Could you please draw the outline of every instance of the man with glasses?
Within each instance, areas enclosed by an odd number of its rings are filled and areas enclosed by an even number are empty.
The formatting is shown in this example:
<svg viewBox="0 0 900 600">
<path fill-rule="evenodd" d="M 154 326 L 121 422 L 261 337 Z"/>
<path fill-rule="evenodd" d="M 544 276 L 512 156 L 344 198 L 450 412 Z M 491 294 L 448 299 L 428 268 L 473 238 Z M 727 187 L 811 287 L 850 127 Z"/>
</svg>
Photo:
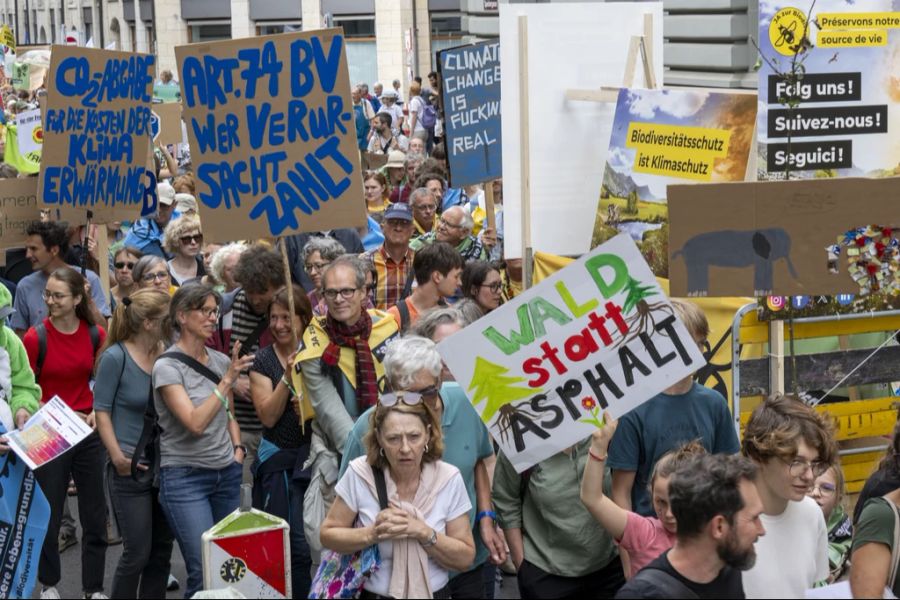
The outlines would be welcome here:
<svg viewBox="0 0 900 600">
<path fill-rule="evenodd" d="M 754 484 L 760 478 L 756 465 L 744 457 L 721 455 L 699 455 L 672 474 L 669 484 L 669 501 L 678 526 L 674 547 L 666 552 L 639 572 L 617 593 L 616 598 L 726 598 L 743 599 L 745 595 L 741 572 L 752 567 L 756 559 L 754 544 L 768 532 L 761 522 L 762 502 Z"/>
<path fill-rule="evenodd" d="M 428 189 L 423 187 L 415 189 L 410 195 L 409 202 L 413 214 L 415 231 L 415 240 L 432 232 L 436 231 L 438 223 L 437 210 L 437 202 L 434 197 Z"/>
<path fill-rule="evenodd" d="M 618 428 L 609 448 L 608 466 L 612 471 L 612 500 L 621 507 L 644 516 L 655 516 L 649 491 L 649 483 L 652 469 L 661 456 L 693 440 L 699 440 L 707 451 L 713 453 L 737 454 L 740 448 L 734 424 L 726 401 L 721 394 L 694 381 L 692 376 L 687 376 L 650 400 L 622 417 Z M 676 314 L 701 349 L 709 334 L 709 326 L 705 314 L 693 303 L 677 300 L 671 300 Z"/>
<path fill-rule="evenodd" d="M 288 255 L 292 281 L 301 286 L 308 293 L 314 290 L 315 286 L 305 269 L 302 250 L 312 237 L 331 238 L 337 240 L 344 248 L 347 254 L 361 255 L 365 250 L 359 234 L 355 228 L 340 228 L 310 233 L 304 233 L 283 237 L 283 243 Z"/>
<path fill-rule="evenodd" d="M 826 580 L 829 574 L 828 533 L 822 510 L 807 494 L 817 478 L 826 472 L 837 456 L 834 427 L 827 417 L 795 398 L 777 394 L 767 399 L 754 410 L 745 428 L 742 443 L 742 453 L 758 465 L 760 473 L 756 485 L 764 507 L 762 520 L 768 534 L 756 544 L 757 561 L 755 566 L 744 574 L 744 588 L 748 598 L 803 598 L 807 590 Z"/>
<path fill-rule="evenodd" d="M 464 263 L 475 260 L 487 260 L 489 251 L 487 246 L 492 246 L 496 242 L 496 238 L 486 235 L 482 241 L 471 234 L 474 224 L 472 217 L 460 206 L 455 206 L 446 210 L 439 218 L 436 230 L 424 235 L 410 243 L 411 248 L 417 251 L 426 246 L 438 242 L 445 242 L 455 248 L 462 258 Z M 430 191 L 425 190 L 430 202 L 434 202 L 433 196 Z"/>
<path fill-rule="evenodd" d="M 49 275 L 58 268 L 69 266 L 80 273 L 80 267 L 66 264 L 63 258 L 68 250 L 68 237 L 65 225 L 57 222 L 34 222 L 27 227 L 26 256 L 35 271 L 21 280 L 17 286 L 13 308 L 17 311 L 10 316 L 11 326 L 21 338 L 29 328 L 43 321 L 47 314 L 47 306 L 42 297 Z M 85 275 L 90 288 L 90 300 L 89 305 L 98 323 L 105 325 L 105 319 L 110 316 L 109 306 L 99 278 L 92 270 L 86 270 Z"/>
<path fill-rule="evenodd" d="M 363 254 L 363 258 L 373 264 L 377 275 L 373 303 L 378 310 L 387 310 L 410 295 L 412 288 L 414 274 L 412 265 L 415 253 L 409 246 L 413 231 L 413 212 L 408 204 L 396 203 L 391 205 L 385 210 L 382 228 L 385 240 L 380 247 Z"/>
<path fill-rule="evenodd" d="M 415 253 L 413 268 L 417 285 L 410 296 L 389 309 L 388 313 L 392 315 L 401 331 L 405 331 L 417 322 L 420 315 L 440 305 L 446 305 L 446 301 L 454 296 L 459 288 L 463 262 L 461 257 L 452 246 L 443 242 L 437 242 Z"/>
</svg>

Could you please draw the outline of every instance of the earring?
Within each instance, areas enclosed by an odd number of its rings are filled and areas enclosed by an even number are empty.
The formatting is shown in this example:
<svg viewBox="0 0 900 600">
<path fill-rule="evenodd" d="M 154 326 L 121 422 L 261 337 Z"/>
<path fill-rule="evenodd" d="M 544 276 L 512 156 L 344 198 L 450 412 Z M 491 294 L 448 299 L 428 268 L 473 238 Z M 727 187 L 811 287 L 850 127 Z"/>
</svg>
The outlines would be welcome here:
<svg viewBox="0 0 900 600">
<path fill-rule="evenodd" d="M 428 453 L 429 449 L 429 447 L 427 443 L 425 445 L 424 451 L 425 449 L 425 453 Z"/>
<path fill-rule="evenodd" d="M 384 457 L 385 455 L 383 447 L 382 449 L 381 447 L 379 451 L 380 455 L 380 456 Z"/>
</svg>

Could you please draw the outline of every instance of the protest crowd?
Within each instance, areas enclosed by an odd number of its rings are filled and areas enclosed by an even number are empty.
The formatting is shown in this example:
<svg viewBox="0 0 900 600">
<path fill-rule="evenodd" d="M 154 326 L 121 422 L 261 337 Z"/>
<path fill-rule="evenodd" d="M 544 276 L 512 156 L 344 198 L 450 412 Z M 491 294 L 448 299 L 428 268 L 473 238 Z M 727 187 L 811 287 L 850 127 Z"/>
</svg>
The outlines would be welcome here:
<svg viewBox="0 0 900 600">
<path fill-rule="evenodd" d="M 802 598 L 808 590 L 848 578 L 855 597 L 879 597 L 886 586 L 899 593 L 900 424 L 878 469 L 850 510 L 832 420 L 791 395 L 772 394 L 754 409 L 739 438 L 727 400 L 689 375 L 617 419 L 607 416 L 592 435 L 522 471 L 504 454 L 436 347 L 523 293 L 523 260 L 504 258 L 503 180 L 451 187 L 437 71 L 402 88 L 399 82 L 352 85 L 353 131 L 361 159 L 367 225 L 257 239 L 210 240 L 190 148 L 155 145 L 157 211 L 128 222 L 68 224 L 46 214 L 28 225 L 25 247 L 8 250 L 0 288 L 0 353 L 9 359 L 0 372 L 12 428 L 21 428 L 44 403 L 57 396 L 94 431 L 82 442 L 33 472 L 51 508 L 37 570 L 40 598 L 58 598 L 65 560 L 81 552 L 81 588 L 86 598 L 161 598 L 181 586 L 187 599 L 204 588 L 202 534 L 239 508 L 242 483 L 252 486 L 252 506 L 288 523 L 292 597 L 337 597 L 350 578 L 322 579 L 324 564 L 351 574 L 376 559 L 381 566 L 361 581 L 363 598 L 492 598 L 502 577 L 515 576 L 521 598 Z M 703 311 L 692 301 L 671 299 L 672 309 L 701 353 L 708 349 L 709 325 Z M 35 109 L 45 88 L 23 94 L 8 87 L 1 90 L 7 128 L 18 111 Z M 38 175 L 19 171 L 8 133 L 0 174 L 8 180 Z M 123 544 L 110 589 L 104 586 L 108 544 Z M 170 564 L 176 542 L 187 566 L 187 581 L 172 578 Z M 0 437 L 0 454 L 11 452 L 6 437 Z"/>
</svg>

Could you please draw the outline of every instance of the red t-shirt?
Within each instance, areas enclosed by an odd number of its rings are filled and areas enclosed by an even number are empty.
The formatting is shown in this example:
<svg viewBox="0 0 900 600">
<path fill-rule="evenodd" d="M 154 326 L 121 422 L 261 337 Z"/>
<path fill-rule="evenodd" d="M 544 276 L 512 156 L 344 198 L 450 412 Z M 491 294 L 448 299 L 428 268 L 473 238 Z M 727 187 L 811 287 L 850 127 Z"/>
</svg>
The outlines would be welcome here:
<svg viewBox="0 0 900 600">
<path fill-rule="evenodd" d="M 46 402 L 56 394 L 73 410 L 89 414 L 93 408 L 93 396 L 90 386 L 95 357 L 87 323 L 82 320 L 75 333 L 65 334 L 58 331 L 47 318 L 43 322 L 47 332 L 47 346 L 39 381 L 42 392 L 42 402 Z M 28 329 L 23 340 L 32 370 L 36 368 L 39 349 L 38 337 L 34 327 Z M 104 342 L 106 337 L 106 331 L 98 325 L 99 335 L 98 351 Z"/>
</svg>

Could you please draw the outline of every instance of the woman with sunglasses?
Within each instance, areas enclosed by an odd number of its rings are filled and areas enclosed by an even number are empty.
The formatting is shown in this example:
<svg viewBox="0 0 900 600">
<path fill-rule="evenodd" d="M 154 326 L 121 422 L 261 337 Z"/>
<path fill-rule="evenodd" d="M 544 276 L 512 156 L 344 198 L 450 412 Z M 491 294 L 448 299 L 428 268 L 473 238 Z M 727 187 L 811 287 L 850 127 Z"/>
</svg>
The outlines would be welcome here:
<svg viewBox="0 0 900 600">
<path fill-rule="evenodd" d="M 131 247 L 123 247 L 115 253 L 113 262 L 116 285 L 111 291 L 112 302 L 111 307 L 114 312 L 123 298 L 132 294 L 138 287 L 133 277 L 133 270 L 139 259 L 143 257 L 143 253 L 135 248 Z"/>
<path fill-rule="evenodd" d="M 423 402 L 438 422 L 445 448 L 442 459 L 459 470 L 468 496 L 467 526 L 474 539 L 476 552 L 473 562 L 456 571 L 449 580 L 449 592 L 453 598 L 493 597 L 495 571 L 489 563 L 500 564 L 507 558 L 503 541 L 494 523 L 495 517 L 491 507 L 491 491 L 487 465 L 493 461 L 493 447 L 486 428 L 457 383 L 446 379 L 450 377 L 436 349 L 435 342 L 461 329 L 461 319 L 453 308 L 445 308 L 427 312 L 414 329 L 433 338 L 410 336 L 395 342 L 390 346 L 385 359 L 385 374 L 392 389 L 413 390 L 402 393 L 405 402 Z M 367 436 L 371 436 L 373 408 L 357 420 L 349 436 L 344 450 L 341 473 L 345 474 L 351 467 L 353 460 L 367 453 Z M 393 402 L 394 395 L 382 396 L 381 404 Z"/>
<path fill-rule="evenodd" d="M 149 288 L 136 291 L 122 300 L 117 307 L 109 334 L 98 364 L 97 379 L 94 389 L 98 431 L 108 452 L 105 475 L 112 506 L 112 511 L 123 540 L 123 551 L 116 568 L 111 595 L 115 598 L 160 598 L 165 596 L 174 537 L 158 502 L 158 488 L 154 483 L 158 471 L 146 452 L 138 459 L 132 471 L 133 457 L 143 431 L 154 362 L 162 352 L 167 334 L 164 325 L 168 315 L 170 296 L 162 290 Z"/>
<path fill-rule="evenodd" d="M 485 315 L 502 304 L 502 280 L 499 268 L 492 263 L 485 261 L 471 261 L 466 264 L 462 274 L 462 288 L 464 297 L 473 300 Z"/>
<path fill-rule="evenodd" d="M 23 340 L 36 381 L 41 386 L 42 404 L 57 396 L 91 427 L 95 427 L 94 400 L 91 384 L 96 356 L 106 337 L 104 329 L 96 324 L 88 303 L 85 278 L 72 268 L 64 267 L 50 273 L 43 295 L 49 315 L 43 322 L 27 331 Z M 58 538 L 63 508 L 70 478 L 74 479 L 78 492 L 78 512 L 82 528 L 82 588 L 87 598 L 102 593 L 106 550 L 106 504 L 103 488 L 104 449 L 97 434 L 93 433 L 64 454 L 36 470 L 35 475 L 50 505 L 50 518 L 38 568 L 38 579 L 43 586 L 41 598 L 60 598 L 56 587 L 62 577 Z"/>
<path fill-rule="evenodd" d="M 352 460 L 336 487 L 336 498 L 321 528 L 322 546 L 346 555 L 378 542 L 382 566 L 364 585 L 363 598 L 451 598 L 449 571 L 468 571 L 476 556 L 470 520 L 471 501 L 459 469 L 442 460 L 445 446 L 440 419 L 431 406 L 439 395 L 441 360 L 431 341 L 420 338 L 404 338 L 389 345 L 385 359 L 386 375 L 394 391 L 381 396 L 368 418 L 370 432 L 365 436 L 365 455 Z M 376 490 L 376 471 L 382 472 L 386 485 L 388 508 L 381 510 Z M 480 597 L 480 578 L 476 596 Z"/>
<path fill-rule="evenodd" d="M 205 346 L 206 341 L 214 332 L 219 314 L 220 296 L 209 286 L 197 283 L 179 288 L 172 299 L 169 311 L 170 322 L 179 334 L 179 340 L 154 362 L 152 374 L 155 407 L 162 432 L 159 442 L 161 459 L 159 500 L 184 557 L 188 575 L 185 598 L 189 598 L 202 587 L 201 537 L 203 533 L 238 507 L 245 447 L 241 444 L 240 429 L 233 412 L 233 386 L 239 375 L 253 364 L 254 355 L 241 356 L 241 343 L 236 343 L 231 358 Z"/>
<path fill-rule="evenodd" d="M 164 258 L 154 255 L 145 255 L 137 261 L 132 272 L 132 278 L 139 289 L 150 288 L 160 289 L 166 292 L 170 295 L 174 294 L 175 289 L 172 285 L 167 263 Z"/>
<path fill-rule="evenodd" d="M 202 278 L 206 273 L 201 253 L 203 242 L 200 220 L 196 216 L 184 215 L 170 222 L 166 227 L 164 233 L 164 248 L 174 256 L 167 262 L 173 283 L 177 286 Z"/>
<path fill-rule="evenodd" d="M 292 365 L 297 346 L 298 337 L 302 335 L 312 318 L 312 311 L 308 298 L 300 286 L 293 284 L 294 315 L 291 314 L 287 287 L 283 288 L 273 297 L 268 310 L 269 329 L 274 339 L 274 343 L 261 349 L 257 354 L 249 375 L 251 397 L 257 414 L 264 427 L 257 454 L 257 460 L 251 469 L 254 475 L 253 494 L 256 508 L 285 519 L 290 525 L 292 588 L 295 597 L 304 598 L 308 596 L 310 584 L 311 554 L 304 534 L 303 517 L 304 496 L 310 480 L 309 470 L 302 468 L 310 453 L 313 411 L 307 397 L 303 403 L 294 390 L 288 365 Z"/>
</svg>

